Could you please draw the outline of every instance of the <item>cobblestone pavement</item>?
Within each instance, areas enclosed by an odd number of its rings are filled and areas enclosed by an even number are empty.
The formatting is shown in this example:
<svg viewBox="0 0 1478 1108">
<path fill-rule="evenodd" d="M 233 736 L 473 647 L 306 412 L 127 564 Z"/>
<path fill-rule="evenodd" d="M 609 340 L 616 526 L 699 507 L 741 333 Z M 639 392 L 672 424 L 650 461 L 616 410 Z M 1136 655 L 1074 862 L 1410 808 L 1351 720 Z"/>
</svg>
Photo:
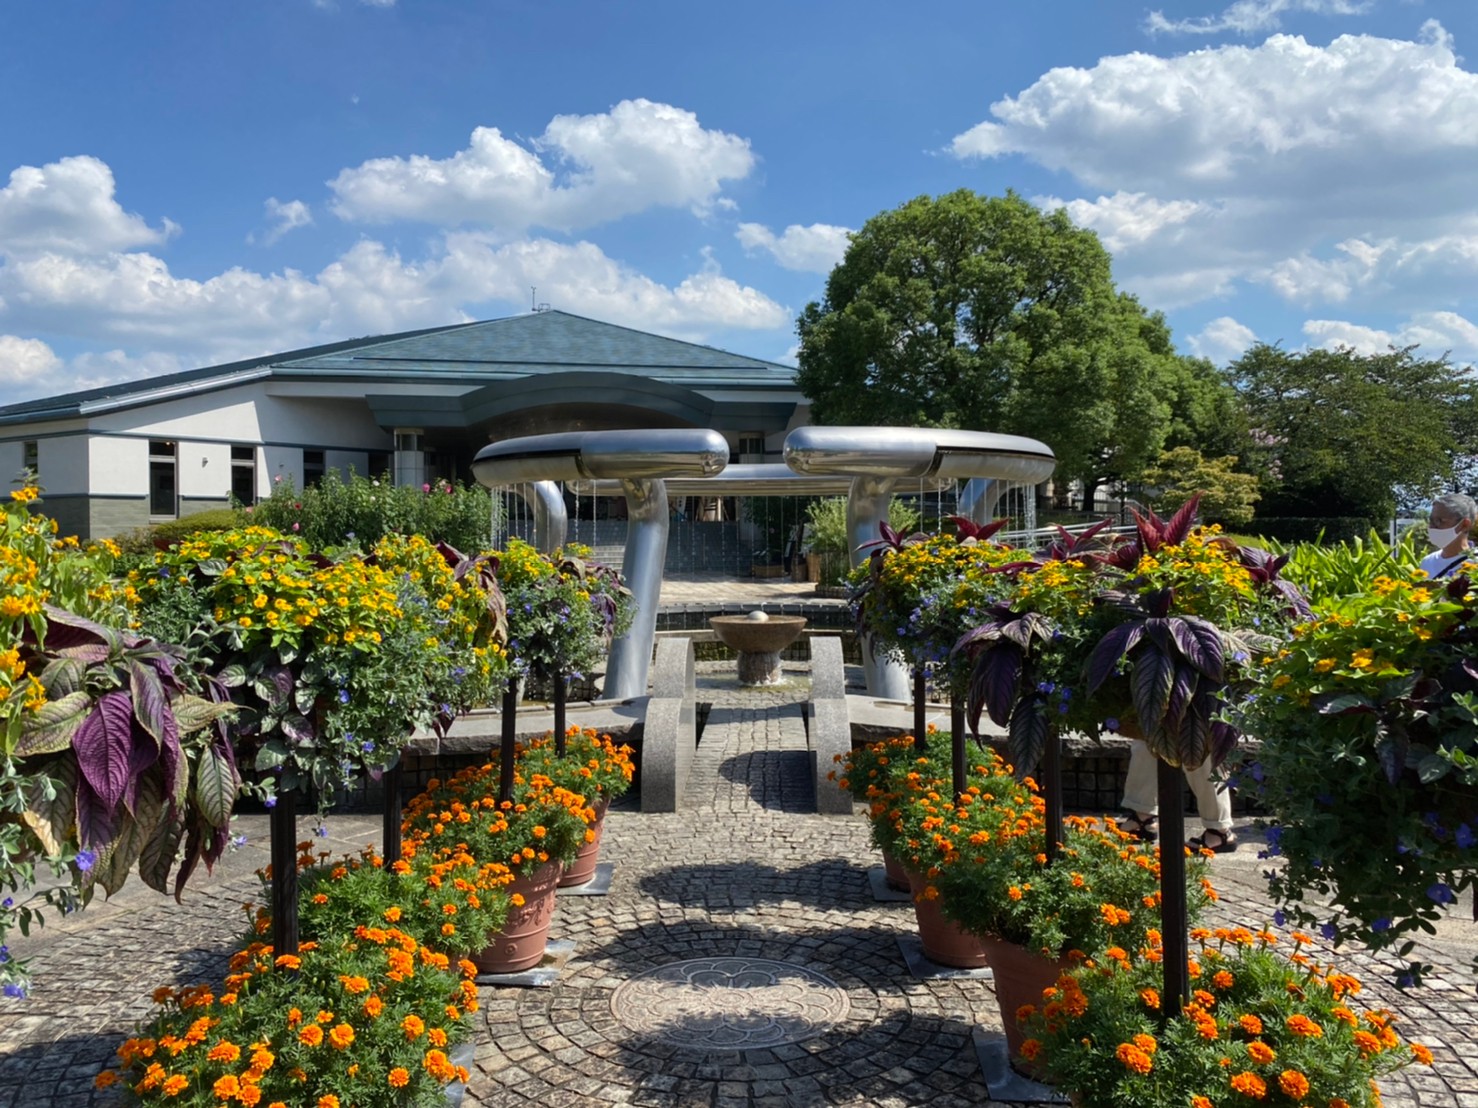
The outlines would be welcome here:
<svg viewBox="0 0 1478 1108">
<path fill-rule="evenodd" d="M 484 988 L 469 1106 L 703 1105 L 718 1108 L 991 1105 L 971 1040 L 973 1028 L 1000 1028 L 989 984 L 967 979 L 914 980 L 896 942 L 913 929 L 910 906 L 874 900 L 867 873 L 876 864 L 863 819 L 814 815 L 803 717 L 804 673 L 777 691 L 740 690 L 725 663 L 703 665 L 699 698 L 713 702 L 683 812 L 655 816 L 621 805 L 609 815 L 603 857 L 616 865 L 610 896 L 559 898 L 552 937 L 574 942 L 574 951 L 552 988 Z M 242 820 L 251 841 L 179 905 L 132 884 L 116 897 L 12 947 L 35 958 L 36 990 L 26 1002 L 0 1001 L 0 1106 L 107 1104 L 90 1082 L 117 1043 L 149 1008 L 148 993 L 158 984 L 220 977 L 266 855 L 265 820 Z M 1366 986 L 1358 1001 L 1399 1011 L 1405 1033 L 1433 1047 L 1437 1066 L 1410 1069 L 1386 1081 L 1386 1105 L 1446 1108 L 1478 1105 L 1472 922 L 1454 916 L 1416 954 L 1437 968 L 1427 989 L 1403 994 L 1388 984 L 1394 962 L 1345 953 Z M 1271 916 L 1250 827 L 1241 827 L 1244 849 L 1213 860 L 1220 922 L 1263 924 Z M 372 818 L 335 816 L 324 849 L 353 850 L 379 834 Z M 711 999 L 763 989 L 767 1008 L 760 1014 Z"/>
</svg>

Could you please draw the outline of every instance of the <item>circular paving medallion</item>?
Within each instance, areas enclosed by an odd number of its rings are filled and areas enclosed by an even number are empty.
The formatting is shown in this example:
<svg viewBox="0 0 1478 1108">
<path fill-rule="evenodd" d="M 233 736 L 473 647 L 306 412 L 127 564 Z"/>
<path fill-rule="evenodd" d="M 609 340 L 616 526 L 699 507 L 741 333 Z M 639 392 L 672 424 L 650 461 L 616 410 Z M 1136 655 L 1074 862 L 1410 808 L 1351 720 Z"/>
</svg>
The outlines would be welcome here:
<svg viewBox="0 0 1478 1108">
<path fill-rule="evenodd" d="M 628 1029 L 678 1047 L 702 1050 L 737 1050 L 763 1048 L 798 1042 L 820 1035 L 846 1016 L 850 1008 L 846 993 L 830 979 L 801 966 L 772 960 L 738 957 L 694 959 L 662 966 L 629 980 L 616 989 L 610 1002 L 614 1016 Z"/>
</svg>

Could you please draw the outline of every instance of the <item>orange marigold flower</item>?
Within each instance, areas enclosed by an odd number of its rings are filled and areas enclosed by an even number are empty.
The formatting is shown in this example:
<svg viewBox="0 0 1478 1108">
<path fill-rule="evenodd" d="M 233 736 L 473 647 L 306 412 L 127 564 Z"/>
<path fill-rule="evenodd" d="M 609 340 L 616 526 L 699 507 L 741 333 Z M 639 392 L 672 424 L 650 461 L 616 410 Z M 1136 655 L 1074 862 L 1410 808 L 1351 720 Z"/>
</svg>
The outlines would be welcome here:
<svg viewBox="0 0 1478 1108">
<path fill-rule="evenodd" d="M 408 1040 L 412 1041 L 420 1037 L 425 1032 L 425 1023 L 417 1016 L 412 1014 L 406 1016 L 401 1022 L 401 1026 Z"/>
<path fill-rule="evenodd" d="M 1036 1039 L 1027 1039 L 1021 1044 L 1020 1051 L 1020 1056 L 1028 1061 L 1034 1060 L 1040 1055 L 1042 1048 L 1042 1043 Z"/>
<path fill-rule="evenodd" d="M 1320 1038 L 1323 1034 L 1322 1027 L 1301 1013 L 1290 1016 L 1287 1021 L 1287 1026 L 1291 1032 L 1301 1037 L 1312 1038 Z"/>
<path fill-rule="evenodd" d="M 117 1072 L 113 1070 L 103 1070 L 94 1078 L 94 1086 L 99 1089 L 109 1087 L 115 1084 L 119 1079 Z"/>
<path fill-rule="evenodd" d="M 402 910 L 397 906 L 391 906 L 384 911 L 383 917 L 386 921 L 394 923 L 400 921 L 402 914 Z"/>
<path fill-rule="evenodd" d="M 1190 1108 L 1214 1108 L 1213 1104 L 1208 1097 L 1200 1095 L 1196 1095 L 1191 1098 Z"/>
<path fill-rule="evenodd" d="M 1139 997 L 1146 1007 L 1156 1010 L 1160 1009 L 1161 1003 L 1160 996 L 1158 991 L 1152 988 L 1146 988 L 1139 991 Z"/>
<path fill-rule="evenodd" d="M 321 1044 L 324 1036 L 321 1026 L 314 1024 L 310 1024 L 302 1028 L 298 1035 L 300 1042 L 310 1047 L 315 1047 Z"/>
<path fill-rule="evenodd" d="M 218 1098 L 222 1100 L 234 1099 L 239 1091 L 240 1085 L 237 1077 L 231 1074 L 226 1074 L 216 1080 L 212 1087 L 213 1091 Z"/>
<path fill-rule="evenodd" d="M 383 1002 L 379 996 L 371 996 L 364 1002 L 363 1009 L 366 1014 L 372 1018 L 377 1018 L 383 1012 Z"/>
<path fill-rule="evenodd" d="M 189 1085 L 188 1079 L 180 1074 L 174 1074 L 163 1082 L 162 1090 L 166 1096 L 173 1097 L 183 1092 Z"/>
<path fill-rule="evenodd" d="M 1267 1064 L 1276 1059 L 1276 1052 L 1263 1041 L 1252 1041 L 1248 1047 L 1248 1054 L 1251 1059 L 1259 1064 Z"/>
<path fill-rule="evenodd" d="M 1151 1035 L 1143 1033 L 1133 1035 L 1132 1043 L 1147 1054 L 1152 1055 L 1156 1053 L 1158 1046 L 1156 1039 Z"/>
<path fill-rule="evenodd" d="M 1306 1076 L 1296 1070 L 1289 1069 L 1282 1072 L 1278 1079 L 1279 1087 L 1282 1092 L 1296 1101 L 1301 1100 L 1306 1096 L 1310 1088 L 1310 1084 Z"/>
<path fill-rule="evenodd" d="M 1354 1040 L 1363 1058 L 1368 1058 L 1381 1051 L 1380 1041 L 1373 1033 L 1360 1029 L 1353 1033 Z"/>
<path fill-rule="evenodd" d="M 1244 1014 L 1239 1018 L 1238 1022 L 1242 1030 L 1252 1035 L 1260 1035 L 1263 1031 L 1263 1025 L 1261 1020 L 1256 1015 L 1250 1014 Z"/>
<path fill-rule="evenodd" d="M 387 1079 L 391 1087 L 398 1088 L 404 1088 L 409 1082 L 410 1078 L 408 1070 L 403 1067 L 395 1067 L 389 1073 Z"/>
<path fill-rule="evenodd" d="M 316 1108 L 340 1108 L 340 1102 L 337 1096 L 332 1094 L 325 1094 L 317 1100 Z"/>
<path fill-rule="evenodd" d="M 343 1050 L 353 1043 L 355 1036 L 354 1028 L 346 1023 L 340 1023 L 331 1030 L 328 1035 L 331 1045 L 336 1049 Z"/>
<path fill-rule="evenodd" d="M 1250 1098 L 1260 1100 L 1266 1096 L 1266 1083 L 1259 1077 L 1247 1070 L 1232 1076 L 1230 1080 L 1231 1089 Z"/>
<path fill-rule="evenodd" d="M 1418 1063 L 1428 1066 L 1432 1066 L 1434 1062 L 1433 1056 L 1431 1050 L 1424 1045 L 1419 1043 L 1412 1043 L 1411 1048 L 1413 1056 Z"/>
<path fill-rule="evenodd" d="M 1120 1043 L 1116 1050 L 1116 1059 L 1133 1073 L 1144 1074 L 1149 1073 L 1153 1066 L 1153 1060 L 1147 1053 L 1131 1043 Z"/>
<path fill-rule="evenodd" d="M 1230 989 L 1234 983 L 1234 976 L 1230 971 L 1224 970 L 1219 970 L 1212 976 L 1212 982 L 1215 987 L 1223 990 Z"/>
</svg>

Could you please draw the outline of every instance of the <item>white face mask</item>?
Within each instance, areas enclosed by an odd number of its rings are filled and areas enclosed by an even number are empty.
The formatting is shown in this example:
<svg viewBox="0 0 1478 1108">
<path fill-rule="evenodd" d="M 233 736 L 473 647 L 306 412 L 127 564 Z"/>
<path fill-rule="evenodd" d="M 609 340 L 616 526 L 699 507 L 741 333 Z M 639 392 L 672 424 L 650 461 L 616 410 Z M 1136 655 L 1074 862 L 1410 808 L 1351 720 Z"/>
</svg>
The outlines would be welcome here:
<svg viewBox="0 0 1478 1108">
<path fill-rule="evenodd" d="M 1457 538 L 1460 533 L 1458 527 L 1444 528 L 1428 527 L 1428 542 L 1436 549 L 1443 549 Z"/>
</svg>

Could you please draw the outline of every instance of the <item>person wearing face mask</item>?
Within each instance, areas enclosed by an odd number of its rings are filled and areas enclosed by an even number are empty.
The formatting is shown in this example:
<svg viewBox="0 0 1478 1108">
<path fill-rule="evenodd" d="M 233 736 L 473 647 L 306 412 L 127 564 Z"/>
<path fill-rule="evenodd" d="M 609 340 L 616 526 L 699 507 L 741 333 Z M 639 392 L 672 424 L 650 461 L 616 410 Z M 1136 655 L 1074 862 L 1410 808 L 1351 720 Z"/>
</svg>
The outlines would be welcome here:
<svg viewBox="0 0 1478 1108">
<path fill-rule="evenodd" d="M 1431 505 L 1428 532 L 1429 543 L 1436 549 L 1421 560 L 1420 568 L 1432 579 L 1449 576 L 1474 554 L 1470 541 L 1470 533 L 1478 513 L 1478 503 L 1469 495 L 1454 493 L 1436 498 Z"/>
</svg>

